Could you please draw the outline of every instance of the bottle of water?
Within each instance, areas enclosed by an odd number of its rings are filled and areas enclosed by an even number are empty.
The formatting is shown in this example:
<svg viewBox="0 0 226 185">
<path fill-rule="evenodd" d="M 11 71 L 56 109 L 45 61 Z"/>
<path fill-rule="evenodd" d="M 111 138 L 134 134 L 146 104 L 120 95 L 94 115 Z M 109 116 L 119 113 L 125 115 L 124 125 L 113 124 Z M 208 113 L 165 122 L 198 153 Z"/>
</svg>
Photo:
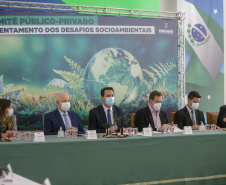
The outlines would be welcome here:
<svg viewBox="0 0 226 185">
<path fill-rule="evenodd" d="M 150 129 L 150 132 L 154 131 L 153 130 L 149 122 L 148 128 Z"/>
<path fill-rule="evenodd" d="M 64 130 L 63 132 L 62 127 L 60 127 L 60 130 L 58 132 L 58 138 L 64 138 Z"/>
<path fill-rule="evenodd" d="M 199 127 L 199 131 L 205 131 L 205 126 L 203 122 L 201 120 L 201 123 Z"/>
</svg>

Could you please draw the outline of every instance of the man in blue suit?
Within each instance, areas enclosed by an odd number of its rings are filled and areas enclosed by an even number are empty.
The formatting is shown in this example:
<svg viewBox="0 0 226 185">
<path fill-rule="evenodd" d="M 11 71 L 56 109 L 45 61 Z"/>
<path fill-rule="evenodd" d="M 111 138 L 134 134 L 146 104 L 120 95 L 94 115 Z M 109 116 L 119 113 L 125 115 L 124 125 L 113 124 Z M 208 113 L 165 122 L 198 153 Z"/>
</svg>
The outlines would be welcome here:
<svg viewBox="0 0 226 185">
<path fill-rule="evenodd" d="M 70 103 L 68 95 L 64 93 L 58 93 L 56 102 L 58 109 L 46 114 L 44 120 L 44 134 L 47 135 L 57 135 L 60 128 L 61 126 L 64 131 L 67 130 L 78 130 L 78 134 L 84 134 L 84 131 L 82 126 L 80 122 L 79 116 L 76 113 L 69 111 L 70 107 Z"/>
<path fill-rule="evenodd" d="M 116 117 L 121 117 L 123 116 L 123 112 L 121 108 L 117 106 L 113 105 L 115 101 L 114 100 L 114 89 L 111 87 L 106 87 L 102 89 L 101 90 L 101 94 L 102 104 L 97 107 L 90 110 L 89 115 L 89 130 L 96 130 L 98 134 L 99 133 L 105 133 L 106 131 L 106 129 L 101 125 L 107 123 L 111 124 L 113 125 L 109 128 L 109 132 L 114 133 L 118 128 L 117 124 L 114 124 L 114 115 L 118 116 Z"/>
</svg>

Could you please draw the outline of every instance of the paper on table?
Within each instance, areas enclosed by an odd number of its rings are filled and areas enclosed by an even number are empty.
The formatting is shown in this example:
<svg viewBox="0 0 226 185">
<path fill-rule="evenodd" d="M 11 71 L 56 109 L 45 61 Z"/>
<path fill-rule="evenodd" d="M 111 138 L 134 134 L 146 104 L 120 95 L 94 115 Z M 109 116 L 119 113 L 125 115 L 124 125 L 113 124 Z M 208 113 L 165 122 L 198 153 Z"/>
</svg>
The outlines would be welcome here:
<svg viewBox="0 0 226 185">
<path fill-rule="evenodd" d="M 153 133 L 158 133 L 156 134 L 162 133 L 164 132 L 157 131 L 153 131 Z"/>
<path fill-rule="evenodd" d="M 176 126 L 173 126 L 175 134 L 177 132 L 182 132 L 184 131 L 180 129 Z"/>
</svg>

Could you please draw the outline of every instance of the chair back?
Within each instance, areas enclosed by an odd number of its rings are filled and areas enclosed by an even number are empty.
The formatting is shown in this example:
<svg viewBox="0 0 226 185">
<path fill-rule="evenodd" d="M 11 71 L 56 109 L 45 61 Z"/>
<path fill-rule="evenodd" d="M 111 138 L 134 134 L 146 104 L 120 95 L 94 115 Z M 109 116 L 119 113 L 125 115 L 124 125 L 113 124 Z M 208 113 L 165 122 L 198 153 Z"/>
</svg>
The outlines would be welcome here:
<svg viewBox="0 0 226 185">
<path fill-rule="evenodd" d="M 136 128 L 135 121 L 135 113 L 131 113 L 131 128 Z"/>
<path fill-rule="evenodd" d="M 170 115 L 170 120 L 171 122 L 170 123 L 174 122 L 172 123 L 175 123 L 175 113 L 177 112 L 171 112 Z"/>
<path fill-rule="evenodd" d="M 207 115 L 207 124 L 216 124 L 217 126 L 217 120 L 219 112 L 208 112 L 206 113 Z"/>
</svg>

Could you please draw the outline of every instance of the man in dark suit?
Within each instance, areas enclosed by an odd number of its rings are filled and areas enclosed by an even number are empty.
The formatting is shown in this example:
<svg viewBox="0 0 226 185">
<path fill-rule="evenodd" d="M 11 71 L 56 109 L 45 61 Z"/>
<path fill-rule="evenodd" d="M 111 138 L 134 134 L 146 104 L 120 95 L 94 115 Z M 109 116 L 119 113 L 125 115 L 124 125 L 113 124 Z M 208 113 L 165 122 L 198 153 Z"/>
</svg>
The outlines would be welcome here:
<svg viewBox="0 0 226 185">
<path fill-rule="evenodd" d="M 138 128 L 138 131 L 142 131 L 143 128 L 146 127 L 150 124 L 153 130 L 154 131 L 158 130 L 159 131 L 163 131 L 165 126 L 169 126 L 167 117 L 166 112 L 165 112 L 161 110 L 162 98 L 162 93 L 155 90 L 151 92 L 149 98 L 149 102 L 148 106 L 141 109 L 136 112 L 135 117 L 135 123 Z"/>
<path fill-rule="evenodd" d="M 184 126 L 191 126 L 193 130 L 198 130 L 201 123 L 202 121 L 205 125 L 205 122 L 204 115 L 202 111 L 198 110 L 200 99 L 201 97 L 198 92 L 195 91 L 191 91 L 188 96 L 188 102 L 186 106 L 182 109 L 177 111 L 175 115 L 175 123 L 179 125 L 177 126 L 181 129 L 183 129 Z"/>
<path fill-rule="evenodd" d="M 221 127 L 222 128 L 226 128 L 226 105 L 224 105 L 220 107 L 220 109 L 217 121 L 217 126 Z"/>
<path fill-rule="evenodd" d="M 123 116 L 123 112 L 121 108 L 112 104 L 114 104 L 114 89 L 111 87 L 106 87 L 102 89 L 101 90 L 101 94 L 102 104 L 97 107 L 90 110 L 89 115 L 89 130 L 96 130 L 98 134 L 99 133 L 105 133 L 106 131 L 106 129 L 101 125 L 107 123 L 111 124 L 113 125 L 109 128 L 109 132 L 114 133 L 116 129 L 117 131 L 118 129 L 118 125 L 114 123 L 114 115 L 118 116 L 116 117 L 121 117 Z"/>
<path fill-rule="evenodd" d="M 80 122 L 79 116 L 76 113 L 69 111 L 70 107 L 70 103 L 68 95 L 64 93 L 58 93 L 56 102 L 58 109 L 46 114 L 44 118 L 44 134 L 47 135 L 57 135 L 60 128 L 61 126 L 64 131 L 67 130 L 78 130 L 78 134 L 84 134 L 84 131 L 82 126 Z"/>
</svg>

